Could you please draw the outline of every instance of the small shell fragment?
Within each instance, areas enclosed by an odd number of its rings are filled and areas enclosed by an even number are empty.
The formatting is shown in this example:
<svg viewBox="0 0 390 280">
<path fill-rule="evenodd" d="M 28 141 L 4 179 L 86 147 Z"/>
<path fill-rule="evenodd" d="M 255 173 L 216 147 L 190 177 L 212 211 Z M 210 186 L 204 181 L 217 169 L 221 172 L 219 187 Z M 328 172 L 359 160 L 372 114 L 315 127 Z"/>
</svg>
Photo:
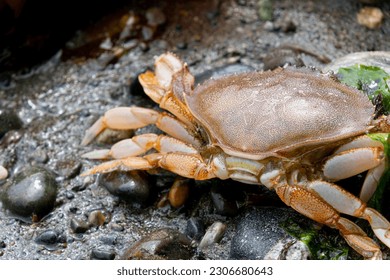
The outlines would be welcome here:
<svg viewBox="0 0 390 280">
<path fill-rule="evenodd" d="M 215 243 L 218 243 L 222 238 L 226 230 L 226 225 L 220 222 L 214 222 L 207 230 L 199 245 L 199 249 L 201 250 L 206 248 Z"/>
<path fill-rule="evenodd" d="M 357 15 L 357 20 L 359 24 L 367 27 L 371 29 L 375 29 L 380 27 L 384 16 L 382 12 L 379 8 L 375 7 L 363 7 L 359 12 Z"/>
</svg>

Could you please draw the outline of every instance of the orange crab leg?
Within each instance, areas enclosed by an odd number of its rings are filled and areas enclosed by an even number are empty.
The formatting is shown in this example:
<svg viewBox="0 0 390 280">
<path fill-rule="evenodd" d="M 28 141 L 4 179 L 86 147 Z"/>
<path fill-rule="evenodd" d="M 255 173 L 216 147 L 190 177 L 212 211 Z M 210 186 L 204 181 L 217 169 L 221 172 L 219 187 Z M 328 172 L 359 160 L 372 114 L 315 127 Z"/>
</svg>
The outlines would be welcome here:
<svg viewBox="0 0 390 280">
<path fill-rule="evenodd" d="M 143 154 L 153 148 L 154 149 L 160 152 L 166 153 L 171 152 L 180 152 L 192 154 L 196 154 L 199 152 L 189 145 L 181 141 L 171 137 L 163 135 L 149 134 L 142 134 L 134 137 L 130 139 L 126 139 L 116 143 L 109 149 L 105 149 L 92 151 L 87 153 L 83 155 L 84 158 L 95 159 L 107 159 L 111 158 L 118 159 L 129 157 L 137 156 Z"/>
<path fill-rule="evenodd" d="M 98 119 L 86 132 L 81 144 L 86 145 L 89 143 L 106 128 L 122 130 L 137 129 L 152 124 L 154 124 L 163 131 L 172 136 L 179 139 L 194 145 L 197 146 L 201 145 L 199 140 L 195 136 L 196 134 L 193 129 L 174 117 L 166 113 L 160 113 L 156 111 L 139 107 L 119 107 L 107 111 L 104 116 Z"/>
<path fill-rule="evenodd" d="M 192 178 L 198 180 L 204 180 L 216 177 L 211 166 L 204 163 L 200 156 L 196 154 L 191 154 L 176 152 L 171 153 L 155 153 L 147 155 L 143 157 L 129 157 L 105 162 L 83 173 L 82 176 L 86 176 L 101 173 L 108 173 L 117 170 L 121 171 L 140 170 L 147 170 L 160 167 L 187 178 Z"/>
<path fill-rule="evenodd" d="M 368 259 L 381 259 L 382 255 L 380 248 L 375 242 L 366 235 L 362 229 L 352 222 L 344 218 L 340 217 L 339 212 L 329 204 L 317 195 L 300 186 L 279 185 L 275 189 L 281 200 L 300 213 L 318 222 L 326 225 L 330 227 L 338 229 L 349 245 L 355 249 L 359 253 Z"/>
<path fill-rule="evenodd" d="M 81 176 L 86 176 L 95 174 L 100 173 L 107 173 L 115 171 L 120 171 L 143 170 L 148 170 L 154 168 L 149 162 L 149 161 L 141 157 L 129 157 L 127 158 L 109 161 L 105 162 L 90 169 L 81 174 Z"/>
<path fill-rule="evenodd" d="M 370 224 L 377 237 L 390 248 L 390 224 L 380 213 L 373 209 L 366 207 L 365 203 L 342 188 L 334 184 L 322 181 L 315 181 L 308 184 L 307 188 L 313 191 L 339 212 L 360 218 L 366 219 Z"/>
</svg>

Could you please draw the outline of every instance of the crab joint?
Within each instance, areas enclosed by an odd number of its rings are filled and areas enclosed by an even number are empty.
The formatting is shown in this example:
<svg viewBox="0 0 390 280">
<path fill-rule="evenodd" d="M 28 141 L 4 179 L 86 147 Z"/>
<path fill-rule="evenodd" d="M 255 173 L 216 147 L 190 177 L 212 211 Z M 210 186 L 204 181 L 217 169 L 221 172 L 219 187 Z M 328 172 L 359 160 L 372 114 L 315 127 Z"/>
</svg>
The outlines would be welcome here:
<svg viewBox="0 0 390 280">
<path fill-rule="evenodd" d="M 325 177 L 331 180 L 335 181 L 351 177 L 367 170 L 369 170 L 379 165 L 383 159 L 384 155 L 383 153 L 383 149 L 379 147 L 371 147 L 367 148 L 362 148 L 354 149 L 347 151 L 343 152 L 332 157 L 324 164 L 323 170 Z"/>
</svg>

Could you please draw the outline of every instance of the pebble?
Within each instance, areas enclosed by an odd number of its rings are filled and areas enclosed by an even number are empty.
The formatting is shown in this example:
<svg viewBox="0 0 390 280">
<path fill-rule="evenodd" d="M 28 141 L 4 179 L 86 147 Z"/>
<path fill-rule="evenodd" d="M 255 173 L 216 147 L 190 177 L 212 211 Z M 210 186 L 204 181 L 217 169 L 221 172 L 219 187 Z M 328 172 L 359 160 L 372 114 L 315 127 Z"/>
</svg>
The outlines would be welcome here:
<svg viewBox="0 0 390 280">
<path fill-rule="evenodd" d="M 204 235 L 205 234 L 205 230 L 204 225 L 201 219 L 193 217 L 191 217 L 187 222 L 185 233 L 189 238 L 199 241 Z"/>
<path fill-rule="evenodd" d="M 152 27 L 147 26 L 143 26 L 141 30 L 142 37 L 144 41 L 148 41 L 152 40 L 154 35 L 155 31 Z"/>
<path fill-rule="evenodd" d="M 8 131 L 15 130 L 22 128 L 23 123 L 15 112 L 16 111 L 10 111 L 0 110 L 0 138 L 4 136 L 4 134 L 8 132 Z"/>
<path fill-rule="evenodd" d="M 268 31 L 270 32 L 275 30 L 275 26 L 273 22 L 271 21 L 266 21 L 263 26 L 264 30 Z"/>
<path fill-rule="evenodd" d="M 279 48 L 278 48 L 271 51 L 264 57 L 263 61 L 264 65 L 263 69 L 266 70 L 272 70 L 278 67 L 282 67 L 286 65 L 293 65 L 299 67 L 305 66 L 304 65 L 304 63 L 301 58 L 299 54 L 295 51 L 291 49 Z"/>
<path fill-rule="evenodd" d="M 156 7 L 151 7 L 153 8 L 150 8 L 146 11 L 145 16 L 147 20 L 147 24 L 150 26 L 156 27 L 160 25 L 163 25 L 166 21 L 166 17 L 162 10 L 161 9 Z"/>
<path fill-rule="evenodd" d="M 74 192 L 68 190 L 66 191 L 65 192 L 65 197 L 70 200 L 74 198 L 75 196 Z"/>
<path fill-rule="evenodd" d="M 229 187 L 223 186 L 213 186 L 210 193 L 211 197 L 215 210 L 216 214 L 227 216 L 232 216 L 236 215 L 238 211 L 238 207 L 236 201 L 233 196 L 233 192 L 230 192 Z"/>
<path fill-rule="evenodd" d="M 140 17 L 132 12 L 130 12 L 127 19 L 126 17 L 122 18 L 127 22 L 122 22 L 123 28 L 119 36 L 119 38 L 122 42 L 123 41 L 132 37 L 136 36 L 137 32 L 137 26 L 139 25 Z"/>
<path fill-rule="evenodd" d="M 22 138 L 23 134 L 21 131 L 13 130 L 9 131 L 8 131 L 1 140 L 1 144 L 5 146 L 19 142 L 20 139 Z"/>
<path fill-rule="evenodd" d="M 36 166 L 27 168 L 23 171 L 15 176 L 13 180 L 6 183 L 1 198 L 5 208 L 22 219 L 31 222 L 32 217 L 40 219 L 52 211 L 56 198 L 58 186 L 55 180 L 54 174 L 45 168 Z"/>
<path fill-rule="evenodd" d="M 114 251 L 111 249 L 102 248 L 92 249 L 90 259 L 95 260 L 114 260 L 116 255 Z"/>
<path fill-rule="evenodd" d="M 39 149 L 34 150 L 29 157 L 30 157 L 32 163 L 33 162 L 39 164 L 44 164 L 48 162 L 49 158 L 47 153 L 42 149 L 38 148 Z"/>
<path fill-rule="evenodd" d="M 81 162 L 77 160 L 73 159 L 68 159 L 64 160 L 60 160 L 56 162 L 55 167 L 55 172 L 60 176 L 66 179 L 70 179 L 73 178 L 79 174 L 82 166 Z"/>
<path fill-rule="evenodd" d="M 45 231 L 40 233 L 35 240 L 36 243 L 43 244 L 52 245 L 58 242 L 58 235 L 56 231 L 51 229 L 49 229 Z"/>
<path fill-rule="evenodd" d="M 89 225 L 94 226 L 101 226 L 105 223 L 106 219 L 105 215 L 99 210 L 95 210 L 91 212 L 88 217 L 88 221 Z"/>
<path fill-rule="evenodd" d="M 378 8 L 376 7 L 364 7 L 358 12 L 357 16 L 357 20 L 359 24 L 365 26 L 370 29 L 375 29 L 380 27 L 382 23 L 384 16 L 383 12 Z"/>
<path fill-rule="evenodd" d="M 188 179 L 177 179 L 169 190 L 168 199 L 170 203 L 174 208 L 178 208 L 184 205 L 188 198 L 189 197 L 190 187 L 192 181 Z"/>
<path fill-rule="evenodd" d="M 8 172 L 4 167 L 0 165 L 0 180 L 4 179 L 8 177 Z"/>
<path fill-rule="evenodd" d="M 120 232 L 124 231 L 124 227 L 121 225 L 117 223 L 110 223 L 110 227 L 113 231 Z"/>
<path fill-rule="evenodd" d="M 110 234 L 108 235 L 102 236 L 100 239 L 100 240 L 103 244 L 110 245 L 116 245 L 118 241 L 118 237 L 116 235 Z"/>
<path fill-rule="evenodd" d="M 54 250 L 58 248 L 59 243 L 64 243 L 68 242 L 66 236 L 61 234 L 57 231 L 52 229 L 48 229 L 38 234 L 38 235 L 35 239 L 35 243 L 42 245 L 47 249 L 52 250 Z"/>
<path fill-rule="evenodd" d="M 186 42 L 180 42 L 176 44 L 176 48 L 180 50 L 184 50 L 187 49 L 188 45 Z"/>
<path fill-rule="evenodd" d="M 70 222 L 70 227 L 74 233 L 85 233 L 89 228 L 89 226 L 87 222 L 74 218 L 72 218 Z"/>
<path fill-rule="evenodd" d="M 212 244 L 220 242 L 226 230 L 226 225 L 221 222 L 214 222 L 207 230 L 204 236 L 200 242 L 199 246 L 198 246 L 200 250 L 202 250 L 212 245 Z"/>
<path fill-rule="evenodd" d="M 123 254 L 122 259 L 130 260 L 135 259 L 145 259 L 163 260 L 161 259 L 169 260 L 190 259 L 193 254 L 193 250 L 191 246 L 191 241 L 185 235 L 178 231 L 174 229 L 168 228 L 164 228 L 155 231 L 144 237 L 139 241 L 132 246 Z"/>
<path fill-rule="evenodd" d="M 163 208 L 170 204 L 168 197 L 169 193 L 161 193 L 161 194 L 158 198 L 156 206 L 158 208 Z"/>
<path fill-rule="evenodd" d="M 279 29 L 285 33 L 292 33 L 296 31 L 297 27 L 297 26 L 293 19 L 288 15 L 287 15 L 283 17 L 275 23 L 275 28 L 278 29 Z"/>
<path fill-rule="evenodd" d="M 230 258 L 235 259 L 252 259 L 261 260 L 267 257 L 269 259 L 286 259 L 286 250 L 304 250 L 299 252 L 290 251 L 288 254 L 292 259 L 294 255 L 299 259 L 308 258 L 308 251 L 306 247 L 290 247 L 294 244 L 300 242 L 295 238 L 287 234 L 284 229 L 280 227 L 281 223 L 287 220 L 299 216 L 292 209 L 286 208 L 278 208 L 268 207 L 266 208 L 256 208 L 250 209 L 240 218 L 234 235 L 231 244 Z"/>
<path fill-rule="evenodd" d="M 0 89 L 6 89 L 11 87 L 12 83 L 12 74 L 9 72 L 2 72 L 4 73 L 0 73 Z"/>
<path fill-rule="evenodd" d="M 132 171 L 128 172 L 113 172 L 99 176 L 99 183 L 105 187 L 110 193 L 127 202 L 143 203 L 147 201 L 149 197 L 151 190 L 151 186 L 149 181 L 147 177 L 144 173 L 136 171 Z"/>
</svg>

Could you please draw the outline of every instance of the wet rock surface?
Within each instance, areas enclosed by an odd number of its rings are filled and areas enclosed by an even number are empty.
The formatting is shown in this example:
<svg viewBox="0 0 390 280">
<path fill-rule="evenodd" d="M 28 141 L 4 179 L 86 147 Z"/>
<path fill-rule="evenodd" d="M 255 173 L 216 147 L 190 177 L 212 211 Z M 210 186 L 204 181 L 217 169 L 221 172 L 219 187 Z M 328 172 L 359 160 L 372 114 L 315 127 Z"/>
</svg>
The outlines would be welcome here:
<svg viewBox="0 0 390 280">
<path fill-rule="evenodd" d="M 144 96 L 137 80 L 137 74 L 153 67 L 154 57 L 166 51 L 175 52 L 186 61 L 199 82 L 216 75 L 269 68 L 288 62 L 324 67 L 323 57 L 333 60 L 353 52 L 390 49 L 390 21 L 386 12 L 379 29 L 369 29 L 356 23 L 356 15 L 362 7 L 355 1 L 308 2 L 304 1 L 275 1 L 270 19 L 263 19 L 258 13 L 258 1 L 153 1 L 142 7 L 131 2 L 118 14 L 109 17 L 115 19 L 115 24 L 109 25 L 106 20 L 99 22 L 90 30 L 82 30 L 59 52 L 48 61 L 22 71 L 2 73 L 0 81 L 0 111 L 13 113 L 5 122 L 19 118 L 18 125 L 10 127 L 0 138 L 0 164 L 7 168 L 9 175 L 7 180 L 0 181 L 2 194 L 19 189 L 15 183 L 19 172 L 37 164 L 55 173 L 49 176 L 55 181 L 57 192 L 41 206 L 46 209 L 35 219 L 30 215 L 36 211 L 26 207 L 14 207 L 15 212 L 24 208 L 22 215 L 28 215 L 30 223 L 25 223 L 8 214 L 11 205 L 20 205 L 15 194 L 3 200 L 0 211 L 0 259 L 64 259 L 175 258 L 192 259 L 275 258 L 305 259 L 307 255 L 296 240 L 283 231 L 275 221 L 274 212 L 262 209 L 266 206 L 282 206 L 281 202 L 260 187 L 257 193 L 240 190 L 230 195 L 214 185 L 243 188 L 243 184 L 232 182 L 197 183 L 184 191 L 175 193 L 170 200 L 178 203 L 176 208 L 158 201 L 168 201 L 169 191 L 175 180 L 172 174 L 148 174 L 146 179 L 123 174 L 82 177 L 81 173 L 98 162 L 82 159 L 81 155 L 94 149 L 109 148 L 111 140 L 157 131 L 149 127 L 124 134 L 109 133 L 104 140 L 97 140 L 86 147 L 80 145 L 85 130 L 108 109 L 120 106 L 140 106 L 156 108 L 155 104 Z M 222 234 L 200 252 L 198 246 L 208 228 L 217 221 L 226 227 Z M 254 226 L 261 223 L 263 231 L 259 231 L 274 242 L 261 249 L 265 244 L 256 243 L 257 227 L 250 229 L 250 220 Z M 238 238 L 244 232 L 250 233 L 256 245 L 256 253 Z M 272 51 L 286 45 L 288 50 L 276 62 L 265 59 L 281 56 Z M 388 11 L 390 7 L 388 2 L 379 4 L 382 11 Z M 104 31 L 103 27 L 121 26 L 119 30 Z M 98 51 L 85 48 L 98 41 Z M 147 255 L 140 254 L 138 249 L 144 246 L 149 250 Z M 248 214 L 246 227 L 241 220 L 243 212 Z M 160 251 L 151 251 L 152 244 L 159 244 Z M 288 213 L 293 210 L 279 210 Z M 40 182 L 44 179 L 33 179 Z"/>
<path fill-rule="evenodd" d="M 103 186 L 112 194 L 116 196 L 120 199 L 125 201 L 129 203 L 143 203 L 148 200 L 151 192 L 151 182 L 148 181 L 147 175 L 141 172 L 132 171 L 127 173 L 121 172 L 114 172 L 102 175 L 99 181 L 99 183 Z"/>
<path fill-rule="evenodd" d="M 284 208 L 268 208 L 250 209 L 242 214 L 242 218 L 238 224 L 232 240 L 230 252 L 230 257 L 234 259 L 256 259 L 260 260 L 265 259 L 307 259 L 309 255 L 308 250 L 306 246 L 296 245 L 300 241 L 290 236 L 281 226 L 282 222 L 297 216 L 293 210 Z M 295 245 L 291 251 L 289 250 L 292 245 Z M 291 256 L 293 250 L 295 255 Z"/>
</svg>

